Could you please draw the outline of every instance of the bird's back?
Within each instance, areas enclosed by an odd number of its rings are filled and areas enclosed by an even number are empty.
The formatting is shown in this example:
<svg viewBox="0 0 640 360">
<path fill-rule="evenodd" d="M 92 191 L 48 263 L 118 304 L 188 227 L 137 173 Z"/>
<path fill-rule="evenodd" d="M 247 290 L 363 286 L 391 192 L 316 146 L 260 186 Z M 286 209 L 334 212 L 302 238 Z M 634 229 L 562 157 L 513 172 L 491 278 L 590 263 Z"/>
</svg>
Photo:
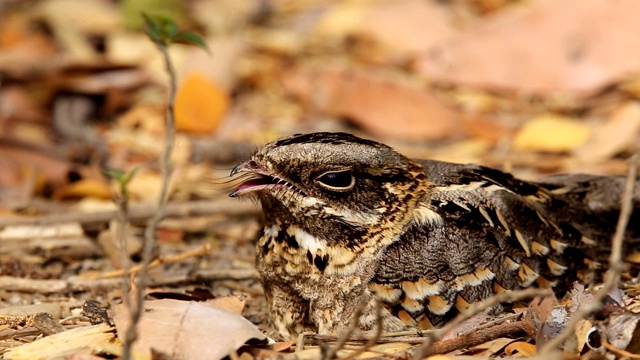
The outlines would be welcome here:
<svg viewBox="0 0 640 360">
<path fill-rule="evenodd" d="M 503 291 L 532 286 L 551 286 L 562 292 L 576 279 L 587 283 L 605 267 L 609 252 L 611 237 L 615 230 L 625 180 L 624 176 L 564 175 L 546 178 L 538 182 L 521 181 L 506 173 L 486 167 L 419 160 L 434 187 L 424 199 L 422 207 L 413 223 L 396 243 L 392 244 L 381 259 L 370 289 L 384 300 L 397 316 L 411 324 L 434 325 L 441 324 L 472 303 Z M 640 238 L 640 189 L 635 189 L 635 210 L 628 229 L 627 248 L 635 248 Z"/>
</svg>

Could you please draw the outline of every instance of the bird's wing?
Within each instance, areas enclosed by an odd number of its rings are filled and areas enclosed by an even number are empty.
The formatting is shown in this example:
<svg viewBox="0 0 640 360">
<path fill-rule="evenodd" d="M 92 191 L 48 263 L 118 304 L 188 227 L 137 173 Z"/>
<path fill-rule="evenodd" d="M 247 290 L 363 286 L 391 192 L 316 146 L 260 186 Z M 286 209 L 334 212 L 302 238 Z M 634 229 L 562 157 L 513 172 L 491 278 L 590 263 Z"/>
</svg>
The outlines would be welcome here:
<svg viewBox="0 0 640 360">
<path fill-rule="evenodd" d="M 579 192 L 590 192 L 565 178 L 550 179 L 545 183 L 525 182 L 498 170 L 472 165 L 463 165 L 432 161 L 420 161 L 434 187 L 418 211 L 414 222 L 399 240 L 388 248 L 381 260 L 370 288 L 395 309 L 399 316 L 411 321 L 420 321 L 426 318 L 435 323 L 444 321 L 469 304 L 505 290 L 531 286 L 553 286 L 566 287 L 570 280 L 594 273 L 585 269 L 598 269 L 608 253 L 608 246 L 613 229 L 608 219 L 600 219 L 592 212 L 577 204 Z M 594 221 L 595 225 L 585 226 L 584 221 Z"/>
</svg>

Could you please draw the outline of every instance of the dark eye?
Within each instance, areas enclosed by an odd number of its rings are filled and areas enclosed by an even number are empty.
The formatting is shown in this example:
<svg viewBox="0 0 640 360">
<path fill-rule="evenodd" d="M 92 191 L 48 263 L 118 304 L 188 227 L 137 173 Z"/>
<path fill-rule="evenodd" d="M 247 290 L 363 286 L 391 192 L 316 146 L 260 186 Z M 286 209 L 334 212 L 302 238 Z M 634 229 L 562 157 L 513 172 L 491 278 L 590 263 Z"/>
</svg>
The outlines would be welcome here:
<svg viewBox="0 0 640 360">
<path fill-rule="evenodd" d="M 316 180 L 319 184 L 331 190 L 340 191 L 347 190 L 351 188 L 355 183 L 355 178 L 353 177 L 351 169 L 344 169 L 346 170 L 332 171 L 326 172 L 319 176 Z"/>
</svg>

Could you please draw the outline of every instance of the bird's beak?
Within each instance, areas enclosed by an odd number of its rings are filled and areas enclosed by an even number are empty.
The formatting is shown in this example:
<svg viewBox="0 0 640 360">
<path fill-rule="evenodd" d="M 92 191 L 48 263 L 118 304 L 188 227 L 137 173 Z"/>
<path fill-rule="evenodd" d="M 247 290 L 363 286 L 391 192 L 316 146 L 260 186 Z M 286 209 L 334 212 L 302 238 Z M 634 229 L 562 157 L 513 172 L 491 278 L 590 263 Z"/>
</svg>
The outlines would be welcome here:
<svg viewBox="0 0 640 360">
<path fill-rule="evenodd" d="M 241 172 L 246 171 L 247 171 L 247 162 L 243 162 L 234 167 L 231 171 L 230 175 L 231 177 Z"/>
</svg>

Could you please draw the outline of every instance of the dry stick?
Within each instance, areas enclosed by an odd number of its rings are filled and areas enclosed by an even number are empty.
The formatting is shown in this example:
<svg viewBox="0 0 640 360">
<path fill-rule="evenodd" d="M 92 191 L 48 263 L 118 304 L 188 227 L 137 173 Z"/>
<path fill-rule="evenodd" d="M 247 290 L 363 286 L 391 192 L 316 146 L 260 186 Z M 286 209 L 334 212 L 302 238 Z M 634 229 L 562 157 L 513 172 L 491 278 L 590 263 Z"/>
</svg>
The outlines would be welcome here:
<svg viewBox="0 0 640 360">
<path fill-rule="evenodd" d="M 179 262 L 189 258 L 194 257 L 200 256 L 208 254 L 211 249 L 210 245 L 207 244 L 202 247 L 194 250 L 178 254 L 178 255 L 161 258 L 158 258 L 149 263 L 147 267 L 150 269 L 157 267 L 161 265 L 169 264 Z M 137 273 L 142 269 L 143 265 L 141 264 L 126 269 L 122 269 L 108 272 L 102 274 L 97 277 L 99 279 L 104 279 L 118 277 L 125 275 L 129 275 Z"/>
<path fill-rule="evenodd" d="M 229 215 L 251 215 L 259 213 L 259 208 L 249 202 L 240 202 L 234 199 L 220 198 L 222 199 L 216 199 L 167 204 L 165 216 L 170 217 L 184 217 L 217 214 L 223 213 Z M 8 226 L 33 225 L 33 226 L 65 223 L 74 222 L 84 224 L 96 224 L 109 222 L 118 216 L 118 210 L 108 210 L 104 211 L 90 212 L 74 211 L 36 216 L 24 216 L 0 217 L 0 228 Z M 141 204 L 130 204 L 128 212 L 128 220 L 133 221 L 146 220 L 155 214 L 157 207 L 155 204 L 143 203 Z"/>
<path fill-rule="evenodd" d="M 121 280 L 116 278 L 109 278 L 105 279 L 80 276 L 71 276 L 67 280 L 51 279 L 30 279 L 11 276 L 0 276 L 0 290 L 17 292 L 51 294 L 56 293 L 73 292 L 77 292 L 102 289 L 106 290 L 115 288 L 121 285 Z M 257 271 L 253 268 L 248 269 L 201 269 L 192 273 L 164 275 L 156 277 L 152 277 L 147 285 L 154 286 L 163 286 L 180 283 L 187 283 L 195 281 L 243 280 L 248 279 L 258 279 Z"/>
<path fill-rule="evenodd" d="M 350 360 L 355 358 L 369 349 L 375 345 L 380 338 L 382 333 L 383 328 L 382 307 L 380 300 L 376 298 L 376 321 L 377 327 L 375 335 L 362 347 L 361 347 L 356 351 L 343 358 L 343 360 Z"/>
<path fill-rule="evenodd" d="M 129 274 L 132 264 L 127 251 L 127 242 L 126 231 L 128 224 L 128 207 L 130 198 L 127 188 L 127 184 L 121 182 L 121 196 L 115 199 L 115 201 L 118 209 L 117 214 L 117 221 L 119 224 L 117 231 L 117 237 L 120 245 L 121 265 L 125 267 L 123 274 Z M 123 358 L 127 360 L 129 356 L 131 348 L 136 337 L 135 328 L 130 326 L 125 334 L 123 347 L 124 347 Z M 121 282 L 121 286 L 123 294 L 123 302 L 127 309 L 131 309 L 131 299 L 129 295 L 130 288 L 130 284 L 127 276 L 123 276 Z"/>
<path fill-rule="evenodd" d="M 368 303 L 369 298 L 363 297 L 360 302 L 353 317 L 353 319 L 348 329 L 342 334 L 338 340 L 336 345 L 323 354 L 322 359 L 325 360 L 331 360 L 335 358 L 338 351 L 343 348 L 348 338 L 352 335 L 359 323 L 363 312 Z"/>
<path fill-rule="evenodd" d="M 489 341 L 507 336 L 526 332 L 525 328 L 526 324 L 525 320 L 520 321 L 505 323 L 482 329 L 476 332 L 446 340 L 434 341 L 429 348 L 427 355 L 445 354 L 455 350 L 464 349 L 483 344 Z"/>
<path fill-rule="evenodd" d="M 398 338 L 402 337 L 405 338 L 413 336 L 414 337 L 419 337 L 419 335 L 423 335 L 428 331 L 416 331 L 412 330 L 410 331 L 405 331 L 385 333 L 381 334 L 381 338 L 391 338 L 392 342 L 394 339 L 392 338 Z M 311 333 L 309 339 L 313 341 L 326 342 L 337 341 L 339 337 L 335 335 L 319 334 Z M 348 342 L 360 342 L 367 341 L 373 337 L 368 334 L 360 334 L 358 335 L 349 336 L 347 339 Z"/>
<path fill-rule="evenodd" d="M 168 187 L 171 175 L 170 162 L 173 148 L 174 126 L 174 106 L 177 86 L 176 83 L 176 74 L 169 56 L 167 46 L 163 44 L 156 43 L 157 47 L 161 53 L 165 64 L 166 70 L 169 75 L 170 82 L 168 106 L 166 111 L 165 134 L 165 148 L 161 163 L 162 177 L 162 181 L 161 192 L 158 201 L 158 207 L 153 215 L 149 220 L 144 235 L 145 238 L 142 257 L 142 265 L 138 275 L 138 283 L 135 289 L 136 299 L 137 302 L 135 308 L 130 310 L 131 322 L 126 334 L 123 355 L 123 360 L 129 360 L 131 348 L 137 337 L 137 326 L 142 314 L 144 306 L 144 291 L 147 281 L 148 267 L 156 247 L 155 234 L 159 224 L 165 214 L 168 195 Z"/>
<path fill-rule="evenodd" d="M 605 341 L 602 341 L 602 344 L 606 349 L 620 357 L 625 358 L 637 360 L 640 359 L 640 354 L 635 354 L 622 349 L 617 348 L 611 344 Z"/>
<path fill-rule="evenodd" d="M 573 315 L 564 330 L 541 349 L 540 354 L 543 357 L 555 350 L 569 338 L 573 334 L 579 322 L 598 310 L 601 306 L 603 300 L 617 285 L 624 267 L 622 260 L 622 251 L 625 234 L 629 220 L 633 211 L 633 196 L 636 182 L 637 172 L 640 157 L 637 153 L 629 161 L 629 166 L 624 193 L 622 200 L 620 213 L 615 233 L 612 240 L 612 248 L 609 260 L 609 268 L 605 275 L 605 281 L 602 288 L 594 297 L 592 302 L 580 307 Z"/>
<path fill-rule="evenodd" d="M 432 342 L 440 338 L 448 333 L 460 324 L 475 315 L 485 310 L 502 303 L 511 302 L 526 298 L 533 298 L 537 296 L 543 297 L 546 296 L 552 296 L 553 292 L 549 289 L 528 288 L 526 289 L 501 293 L 495 295 L 481 302 L 474 303 L 453 320 L 443 327 L 435 330 L 426 334 L 427 336 L 423 345 L 413 350 L 414 354 L 413 358 L 417 360 L 423 358 L 431 353 L 430 348 Z"/>
</svg>

